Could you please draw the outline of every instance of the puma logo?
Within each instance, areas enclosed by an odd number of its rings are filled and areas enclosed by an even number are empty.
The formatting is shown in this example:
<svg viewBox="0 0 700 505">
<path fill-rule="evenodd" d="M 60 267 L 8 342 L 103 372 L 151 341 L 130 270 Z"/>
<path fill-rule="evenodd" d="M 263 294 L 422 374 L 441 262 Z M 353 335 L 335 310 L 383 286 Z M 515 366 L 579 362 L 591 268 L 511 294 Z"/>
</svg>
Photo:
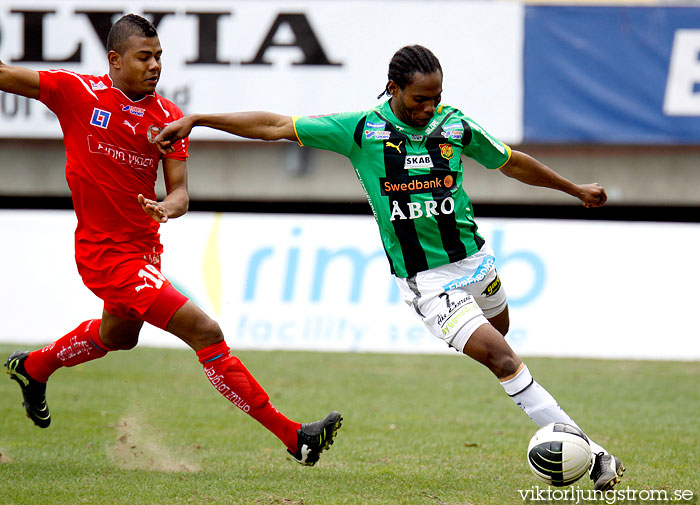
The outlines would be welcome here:
<svg viewBox="0 0 700 505">
<path fill-rule="evenodd" d="M 132 131 L 134 135 L 136 134 L 135 130 L 139 123 L 134 124 L 136 125 L 132 125 L 126 120 L 124 120 L 123 124 L 129 127 Z"/>
<path fill-rule="evenodd" d="M 400 154 L 401 152 L 401 151 L 400 147 L 403 142 L 404 141 L 400 141 L 398 145 L 396 145 L 391 142 L 389 142 L 387 141 L 385 145 L 387 146 L 385 147 L 390 147 L 395 148 Z"/>
</svg>

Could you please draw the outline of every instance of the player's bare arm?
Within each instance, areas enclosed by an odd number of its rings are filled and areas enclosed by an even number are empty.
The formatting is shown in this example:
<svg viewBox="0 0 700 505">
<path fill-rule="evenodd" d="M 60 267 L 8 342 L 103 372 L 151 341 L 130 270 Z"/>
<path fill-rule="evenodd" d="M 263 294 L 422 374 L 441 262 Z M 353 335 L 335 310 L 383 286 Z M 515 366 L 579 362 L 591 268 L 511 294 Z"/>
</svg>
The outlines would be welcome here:
<svg viewBox="0 0 700 505">
<path fill-rule="evenodd" d="M 291 117 L 262 111 L 214 114 L 194 114 L 188 115 L 166 126 L 162 132 L 156 137 L 155 141 L 163 152 L 168 152 L 172 144 L 178 140 L 187 137 L 195 126 L 203 126 L 227 132 L 241 137 L 264 140 L 278 140 L 285 139 L 293 141 L 297 141 L 292 119 Z"/>
<path fill-rule="evenodd" d="M 187 166 L 186 161 L 170 159 L 167 158 L 163 160 L 163 166 L 164 180 L 166 187 L 167 196 L 160 202 L 145 198 L 142 194 L 138 194 L 138 199 L 144 211 L 148 214 L 156 221 L 160 223 L 165 223 L 168 219 L 180 217 L 187 212 L 189 204 L 189 198 L 187 186 Z"/>
<path fill-rule="evenodd" d="M 513 150 L 509 161 L 500 169 L 503 174 L 526 184 L 554 189 L 564 192 L 579 199 L 586 208 L 599 207 L 605 204 L 607 196 L 604 188 L 597 183 L 585 184 L 578 185 L 570 181 L 534 158 L 522 152 Z"/>
<path fill-rule="evenodd" d="M 34 99 L 39 99 L 40 95 L 40 80 L 38 72 L 27 68 L 7 65 L 0 61 L 0 90 Z"/>
</svg>

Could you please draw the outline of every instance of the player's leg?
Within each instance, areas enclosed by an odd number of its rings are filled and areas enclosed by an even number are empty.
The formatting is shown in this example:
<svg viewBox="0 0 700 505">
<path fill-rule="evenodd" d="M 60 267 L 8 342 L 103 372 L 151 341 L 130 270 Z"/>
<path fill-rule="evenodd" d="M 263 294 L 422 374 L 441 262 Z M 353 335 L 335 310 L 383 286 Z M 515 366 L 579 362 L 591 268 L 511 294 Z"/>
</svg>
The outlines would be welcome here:
<svg viewBox="0 0 700 505">
<path fill-rule="evenodd" d="M 556 422 L 578 426 L 575 422 L 558 404 L 551 394 L 533 378 L 528 368 L 512 350 L 501 333 L 490 324 L 482 324 L 467 339 L 463 352 L 490 369 L 499 380 L 505 391 L 524 412 L 540 427 Z M 589 437 L 593 461 L 590 473 L 595 489 L 604 491 L 610 489 L 618 482 L 625 469 L 621 461 Z"/>
<path fill-rule="evenodd" d="M 289 419 L 275 408 L 269 400 L 269 396 L 239 359 L 231 354 L 219 325 L 192 302 L 188 300 L 173 313 L 164 329 L 177 336 L 190 346 L 196 353 L 207 377 L 214 388 L 238 408 L 255 419 L 280 439 L 292 456 L 301 464 L 312 465 L 318 460 L 321 452 L 330 446 L 337 431 L 341 427 L 342 416 L 337 412 L 333 412 L 323 420 L 307 424 L 301 424 Z M 149 321 L 150 309 L 145 315 L 145 320 Z M 162 299 L 160 303 L 168 303 Z"/>
<path fill-rule="evenodd" d="M 105 309 L 102 314 L 102 319 L 94 319 L 85 321 L 76 328 L 56 341 L 39 350 L 29 353 L 23 364 L 26 371 L 32 378 L 45 383 L 51 374 L 62 367 L 71 367 L 103 357 L 110 351 L 131 349 L 136 345 L 143 322 L 138 320 L 127 319 L 111 314 Z"/>
<path fill-rule="evenodd" d="M 144 323 L 143 320 L 120 317 L 103 310 L 102 318 L 99 330 L 100 340 L 108 350 L 129 350 L 133 348 L 137 345 L 140 331 Z"/>
<path fill-rule="evenodd" d="M 527 368 L 506 342 L 504 336 L 489 322 L 492 318 L 501 328 L 508 328 L 508 308 L 506 295 L 495 270 L 486 271 L 483 266 L 489 264 L 490 249 L 483 247 L 479 254 L 466 260 L 428 271 L 407 279 L 396 279 L 404 301 L 411 306 L 431 332 L 457 350 L 462 352 L 488 367 L 498 377 L 509 396 L 540 426 L 558 421 L 576 425 L 574 421 L 562 410 L 552 396 L 534 380 Z M 617 458 L 608 455 L 602 447 L 591 441 L 591 446 L 595 456 L 594 468 L 604 468 L 601 476 L 595 480 L 597 489 L 604 485 L 614 486 L 624 468 Z"/>
<path fill-rule="evenodd" d="M 47 379 L 60 367 L 70 367 L 103 357 L 111 350 L 131 348 L 136 343 L 142 322 L 123 320 L 104 311 L 102 319 L 93 319 L 82 322 L 79 326 L 54 342 L 34 352 L 18 351 L 11 354 L 5 364 L 8 373 L 22 388 L 23 402 L 27 415 L 38 427 L 47 428 L 50 424 L 50 414 L 45 395 Z"/>
<path fill-rule="evenodd" d="M 575 425 L 574 421 L 562 410 L 552 396 L 534 380 L 527 367 L 513 351 L 500 332 L 484 320 L 484 324 L 475 329 L 466 341 L 463 352 L 488 368 L 500 381 L 506 392 L 525 413 L 539 426 L 544 426 L 553 422 L 560 422 Z"/>
</svg>

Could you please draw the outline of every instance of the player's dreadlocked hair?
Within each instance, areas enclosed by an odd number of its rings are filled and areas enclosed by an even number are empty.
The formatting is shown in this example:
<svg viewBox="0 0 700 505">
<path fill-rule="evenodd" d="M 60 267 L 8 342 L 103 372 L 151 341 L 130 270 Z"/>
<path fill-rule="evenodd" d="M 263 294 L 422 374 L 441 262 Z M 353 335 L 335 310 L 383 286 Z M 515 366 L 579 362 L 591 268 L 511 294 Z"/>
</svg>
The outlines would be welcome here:
<svg viewBox="0 0 700 505">
<path fill-rule="evenodd" d="M 388 80 L 392 80 L 402 89 L 412 81 L 414 73 L 422 73 L 427 74 L 442 70 L 439 60 L 436 57 L 430 50 L 420 45 L 413 45 L 409 46 L 405 46 L 397 51 L 394 55 L 389 65 L 388 76 Z M 387 84 L 384 91 L 377 97 L 378 99 L 385 95 L 390 95 Z"/>
<path fill-rule="evenodd" d="M 116 21 L 109 31 L 107 42 L 107 51 L 115 51 L 121 54 L 125 49 L 125 45 L 130 36 L 135 35 L 141 37 L 155 37 L 158 35 L 155 27 L 151 22 L 144 18 L 135 14 L 127 14 Z"/>
</svg>

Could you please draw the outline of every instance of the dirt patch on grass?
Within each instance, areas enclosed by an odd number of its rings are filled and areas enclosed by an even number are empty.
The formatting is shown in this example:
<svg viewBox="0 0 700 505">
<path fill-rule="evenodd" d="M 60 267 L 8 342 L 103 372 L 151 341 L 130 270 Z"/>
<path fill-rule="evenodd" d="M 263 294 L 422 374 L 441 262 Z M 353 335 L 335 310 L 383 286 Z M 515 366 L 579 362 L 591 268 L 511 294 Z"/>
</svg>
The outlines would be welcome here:
<svg viewBox="0 0 700 505">
<path fill-rule="evenodd" d="M 122 418 L 115 427 L 117 434 L 117 441 L 109 450 L 115 463 L 119 468 L 133 470 L 142 470 L 162 472 L 197 472 L 201 470 L 200 466 L 188 460 L 185 456 L 177 454 L 160 440 L 157 431 L 143 421 L 143 418 L 137 415 L 130 415 Z"/>
<path fill-rule="evenodd" d="M 8 463 L 12 462 L 12 460 L 1 448 L 0 450 L 0 464 Z"/>
</svg>

